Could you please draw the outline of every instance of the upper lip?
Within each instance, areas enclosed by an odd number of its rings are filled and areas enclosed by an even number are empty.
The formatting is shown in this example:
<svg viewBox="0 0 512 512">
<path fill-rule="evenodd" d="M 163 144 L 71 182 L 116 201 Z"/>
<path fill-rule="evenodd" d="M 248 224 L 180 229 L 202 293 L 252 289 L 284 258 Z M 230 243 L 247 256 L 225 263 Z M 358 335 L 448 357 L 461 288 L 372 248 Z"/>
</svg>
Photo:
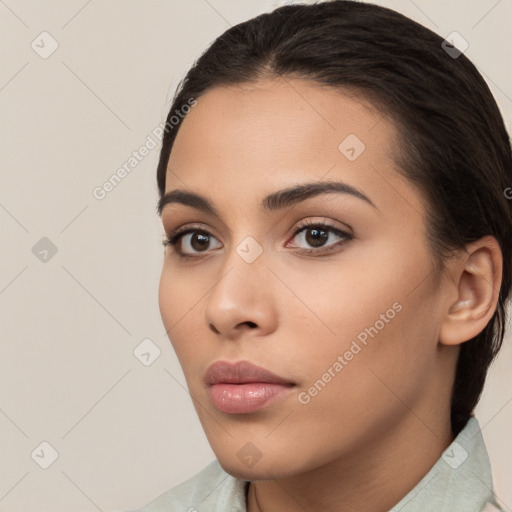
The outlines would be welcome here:
<svg viewBox="0 0 512 512">
<path fill-rule="evenodd" d="M 266 383 L 289 384 L 293 384 L 292 382 L 276 375 L 269 371 L 246 361 L 241 361 L 233 363 L 226 361 L 217 361 L 211 365 L 206 372 L 204 378 L 204 382 L 209 386 L 220 383 L 244 384 L 245 383 Z"/>
</svg>

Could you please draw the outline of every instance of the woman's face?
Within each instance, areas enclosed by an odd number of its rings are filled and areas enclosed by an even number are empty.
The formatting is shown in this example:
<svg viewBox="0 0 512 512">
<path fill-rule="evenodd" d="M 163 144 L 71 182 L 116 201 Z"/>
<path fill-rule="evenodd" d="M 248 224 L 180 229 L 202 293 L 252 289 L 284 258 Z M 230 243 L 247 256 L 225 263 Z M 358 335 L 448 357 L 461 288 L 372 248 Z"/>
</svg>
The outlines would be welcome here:
<svg viewBox="0 0 512 512">
<path fill-rule="evenodd" d="M 439 326 L 448 300 L 441 280 L 435 279 L 431 255 L 425 236 L 425 207 L 418 189 L 398 174 L 393 155 L 399 148 L 393 122 L 361 99 L 299 79 L 282 79 L 228 87 L 217 87 L 204 94 L 183 121 L 172 149 L 166 179 L 166 193 L 177 190 L 203 197 L 216 211 L 207 211 L 180 196 L 168 201 L 161 214 L 166 235 L 179 228 L 195 229 L 166 249 L 159 292 L 161 316 L 181 365 L 201 423 L 220 464 L 231 474 L 247 480 L 292 476 L 341 460 L 356 462 L 366 453 L 378 456 L 381 440 L 428 428 L 434 435 L 442 430 L 438 418 L 445 420 L 450 407 L 448 394 L 456 353 L 438 343 Z M 249 362 L 280 377 L 286 384 L 270 384 L 266 378 L 243 369 L 230 375 L 215 371 L 216 386 L 204 381 L 211 363 L 220 362 Z M 290 193 L 274 197 L 278 192 L 308 184 L 318 185 L 328 181 L 352 187 L 313 194 Z"/>
</svg>

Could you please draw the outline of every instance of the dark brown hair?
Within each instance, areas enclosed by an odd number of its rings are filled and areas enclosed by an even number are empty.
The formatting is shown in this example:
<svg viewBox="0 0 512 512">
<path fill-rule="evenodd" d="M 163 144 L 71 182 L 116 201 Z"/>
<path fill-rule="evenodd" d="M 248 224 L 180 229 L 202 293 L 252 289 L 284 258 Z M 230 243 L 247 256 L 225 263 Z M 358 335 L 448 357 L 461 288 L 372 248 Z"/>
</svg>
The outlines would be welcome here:
<svg viewBox="0 0 512 512">
<path fill-rule="evenodd" d="M 166 169 L 173 143 L 182 120 L 170 120 L 175 111 L 214 86 L 239 84 L 278 76 L 301 78 L 342 90 L 355 90 L 392 118 L 399 131 L 401 151 L 396 161 L 404 175 L 417 186 L 428 202 L 427 236 L 437 268 L 442 269 L 444 260 L 455 250 L 486 235 L 495 236 L 503 253 L 503 274 L 497 307 L 491 320 L 481 333 L 461 346 L 453 388 L 451 418 L 453 431 L 456 435 L 467 422 L 480 397 L 489 366 L 501 347 L 506 323 L 506 308 L 511 288 L 512 256 L 511 231 L 512 219 L 511 202 L 504 193 L 512 184 L 512 160 L 510 140 L 498 107 L 484 79 L 466 56 L 447 52 L 442 37 L 401 14 L 377 5 L 346 0 L 333 0 L 312 5 L 288 5 L 233 26 L 216 39 L 194 64 L 178 87 L 167 120 L 157 172 L 157 183 L 161 200 L 165 192 Z"/>
</svg>

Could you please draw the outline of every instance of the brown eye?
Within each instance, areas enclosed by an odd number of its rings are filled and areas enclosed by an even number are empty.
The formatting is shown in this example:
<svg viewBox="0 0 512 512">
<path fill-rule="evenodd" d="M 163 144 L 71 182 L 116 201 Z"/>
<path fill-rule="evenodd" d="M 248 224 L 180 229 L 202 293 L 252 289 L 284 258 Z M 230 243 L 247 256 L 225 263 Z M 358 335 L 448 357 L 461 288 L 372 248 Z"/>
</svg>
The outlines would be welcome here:
<svg viewBox="0 0 512 512">
<path fill-rule="evenodd" d="M 194 232 L 196 233 L 191 233 L 190 246 L 196 251 L 200 252 L 206 250 L 210 241 L 210 235 L 205 234 L 201 232 Z"/>
<path fill-rule="evenodd" d="M 307 228 L 305 231 L 305 238 L 306 242 L 314 247 L 319 247 L 323 245 L 327 241 L 329 237 L 328 230 L 316 228 Z"/>
<path fill-rule="evenodd" d="M 216 240 L 212 234 L 204 230 L 195 228 L 186 228 L 188 229 L 178 230 L 164 240 L 164 246 L 169 245 L 176 247 L 176 252 L 183 258 L 190 258 L 197 257 L 193 255 L 207 252 L 210 244 L 212 240 Z"/>
<path fill-rule="evenodd" d="M 334 250 L 338 247 L 353 239 L 353 235 L 326 224 L 308 222 L 298 228 L 295 232 L 293 238 L 298 240 L 300 245 L 306 245 L 302 248 L 306 253 L 311 254 L 317 253 L 330 252 Z M 326 245 L 331 239 L 333 243 Z"/>
</svg>

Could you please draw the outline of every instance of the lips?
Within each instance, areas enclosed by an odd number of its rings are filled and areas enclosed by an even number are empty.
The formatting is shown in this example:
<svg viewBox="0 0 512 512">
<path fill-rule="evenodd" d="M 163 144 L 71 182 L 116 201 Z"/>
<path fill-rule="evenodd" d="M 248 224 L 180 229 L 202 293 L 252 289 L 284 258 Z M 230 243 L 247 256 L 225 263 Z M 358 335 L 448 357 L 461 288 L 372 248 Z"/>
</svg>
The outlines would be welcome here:
<svg viewBox="0 0 512 512">
<path fill-rule="evenodd" d="M 231 363 L 224 361 L 220 361 L 212 364 L 208 369 L 204 378 L 205 383 L 209 386 L 220 383 L 235 384 L 258 383 L 267 383 L 288 385 L 292 385 L 295 383 L 280 377 L 265 369 L 245 361 L 241 361 L 236 363 Z"/>
<path fill-rule="evenodd" d="M 286 396 L 296 384 L 275 374 L 263 368 L 254 365 L 246 361 L 231 363 L 220 361 L 211 365 L 205 374 L 204 381 L 208 387 L 210 398 L 217 409 L 227 414 L 247 414 L 255 412 Z"/>
</svg>

